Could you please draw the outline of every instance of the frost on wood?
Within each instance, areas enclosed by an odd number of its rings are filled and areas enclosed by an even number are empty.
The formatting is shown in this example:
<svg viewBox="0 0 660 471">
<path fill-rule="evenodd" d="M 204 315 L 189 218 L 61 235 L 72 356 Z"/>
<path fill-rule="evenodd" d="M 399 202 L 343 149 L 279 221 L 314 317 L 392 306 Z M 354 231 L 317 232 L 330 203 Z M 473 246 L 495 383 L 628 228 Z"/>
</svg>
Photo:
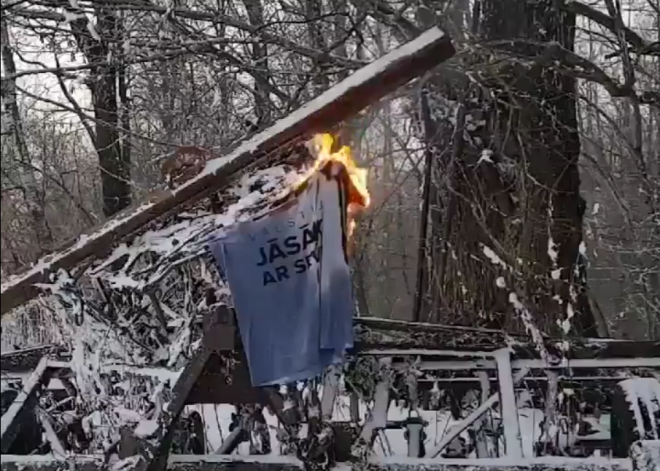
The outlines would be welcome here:
<svg viewBox="0 0 660 471">
<path fill-rule="evenodd" d="M 120 244 L 104 259 L 97 260 L 86 268 L 83 277 L 77 280 L 62 269 L 42 289 L 50 293 L 43 305 L 59 318 L 64 338 L 71 339 L 71 365 L 81 404 L 82 423 L 96 441 L 89 446 L 90 451 L 103 452 L 108 443 L 118 443 L 121 429 L 129 428 L 137 436 L 150 437 L 157 428 L 163 406 L 169 399 L 176 374 L 169 378 L 152 377 L 107 369 L 108 365 L 156 366 L 178 370 L 192 359 L 201 342 L 203 326 L 202 320 L 214 303 L 227 301 L 227 293 L 205 248 L 205 241 L 209 233 L 268 210 L 273 202 L 284 196 L 302 175 L 302 170 L 281 165 L 246 174 L 223 193 L 224 209 L 218 213 L 211 212 L 201 202 L 147 230 L 129 243 Z"/>
<path fill-rule="evenodd" d="M 48 435 L 48 428 L 42 419 L 42 425 L 53 450 L 53 441 L 61 448 L 78 453 L 105 454 L 111 463 L 116 461 L 117 446 L 124 431 L 151 438 L 149 431 L 153 429 L 153 423 L 159 420 L 165 403 L 171 399 L 171 387 L 178 375 L 165 371 L 141 370 L 119 366 L 106 366 L 96 369 L 87 362 L 79 366 L 69 362 L 49 361 L 45 356 L 30 380 L 23 387 L 23 396 L 19 395 L 3 416 L 2 439 L 3 453 L 10 452 L 13 442 L 20 446 L 16 430 L 21 433 L 23 421 L 38 403 L 37 410 L 41 419 L 45 418 L 61 433 L 63 429 L 73 433 Z M 64 387 L 59 393 L 67 393 L 63 400 L 51 381 L 58 381 Z M 81 367 L 86 370 L 83 374 L 79 371 Z M 47 388 L 46 394 L 39 393 Z"/>
</svg>

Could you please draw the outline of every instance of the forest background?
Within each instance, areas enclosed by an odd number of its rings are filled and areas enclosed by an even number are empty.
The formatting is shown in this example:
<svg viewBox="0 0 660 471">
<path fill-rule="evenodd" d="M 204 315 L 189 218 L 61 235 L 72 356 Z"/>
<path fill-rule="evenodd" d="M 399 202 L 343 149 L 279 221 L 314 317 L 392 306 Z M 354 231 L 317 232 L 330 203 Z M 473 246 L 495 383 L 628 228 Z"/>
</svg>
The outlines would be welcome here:
<svg viewBox="0 0 660 471">
<path fill-rule="evenodd" d="M 160 164 L 181 145 L 202 145 L 218 155 L 248 135 L 274 122 L 362 66 L 437 24 L 453 38 L 458 52 L 455 58 L 345 124 L 343 135 L 362 166 L 368 167 L 373 204 L 360 221 L 354 267 L 355 291 L 360 315 L 512 329 L 536 326 L 549 333 L 660 340 L 660 4 L 655 0 L 238 0 L 2 0 L 2 156 L 1 248 L 3 280 L 74 237 L 163 186 Z M 2 350 L 61 340 L 51 312 L 33 305 L 2 319 Z"/>
</svg>

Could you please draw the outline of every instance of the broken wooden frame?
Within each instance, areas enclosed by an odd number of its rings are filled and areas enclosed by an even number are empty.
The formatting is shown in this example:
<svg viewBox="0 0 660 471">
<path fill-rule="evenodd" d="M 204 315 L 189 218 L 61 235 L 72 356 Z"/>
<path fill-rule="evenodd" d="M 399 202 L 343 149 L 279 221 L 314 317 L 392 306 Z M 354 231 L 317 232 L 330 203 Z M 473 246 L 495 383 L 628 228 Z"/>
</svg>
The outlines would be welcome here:
<svg viewBox="0 0 660 471">
<path fill-rule="evenodd" d="M 449 38 L 435 26 L 414 40 L 398 48 L 359 70 L 289 115 L 241 145 L 228 155 L 209 160 L 201 174 L 156 201 L 141 205 L 123 212 L 88 234 L 84 234 L 64 248 L 45 257 L 32 268 L 11 278 L 2 284 L 0 314 L 3 315 L 40 294 L 36 284 L 49 282 L 49 276 L 61 269 L 70 270 L 88 258 L 94 256 L 98 257 L 112 248 L 118 242 L 152 221 L 166 214 L 174 212 L 183 204 L 201 199 L 224 187 L 240 172 L 251 166 L 269 160 L 278 149 L 300 139 L 308 138 L 315 133 L 327 131 L 414 79 L 453 56 L 455 50 Z"/>
<path fill-rule="evenodd" d="M 423 359 L 419 365 L 420 369 L 443 369 L 443 365 L 452 370 L 469 365 L 475 368 L 497 370 L 500 384 L 500 394 L 494 394 L 471 414 L 452 428 L 444 437 L 428 458 L 398 460 L 394 457 L 370 460 L 369 470 L 476 470 L 553 470 L 558 468 L 588 470 L 629 470 L 638 464 L 649 465 L 645 454 L 644 461 L 638 456 L 633 459 L 589 459 L 554 457 L 529 458 L 515 457 L 521 450 L 516 444 L 520 440 L 515 403 L 505 396 L 511 396 L 513 385 L 521 380 L 532 369 L 559 369 L 567 366 L 538 359 L 512 359 L 508 349 L 501 349 L 494 352 L 471 352 L 459 351 L 429 350 L 423 353 L 403 350 L 384 356 L 383 360 L 396 366 L 396 360 L 411 354 L 423 358 L 447 357 L 452 353 L 458 357 L 479 357 L 472 360 L 427 361 Z M 502 415 L 511 419 L 504 422 L 504 432 L 507 442 L 507 452 L 514 455 L 503 458 L 475 459 L 433 459 L 451 439 L 466 429 L 499 400 L 502 404 Z M 253 470 L 284 471 L 304 469 L 302 463 L 295 458 L 284 456 L 252 456 L 246 457 L 210 455 L 171 455 L 163 465 L 169 470 L 189 471 L 194 468 L 206 471 Z M 67 469 L 77 469 L 95 471 L 105 468 L 104 457 L 91 455 L 47 456 L 23 456 L 3 455 L 1 465 L 3 471 L 57 471 Z M 17 416 L 28 407 L 37 390 L 66 368 L 65 363 L 43 359 L 25 386 L 20 399 L 15 402 L 3 417 L 2 436 L 3 453 L 7 439 L 11 439 L 11 427 Z M 655 368 L 660 367 L 660 358 L 635 359 L 619 358 L 579 360 L 576 366 L 587 368 L 621 367 L 625 366 Z M 387 411 L 386 407 L 374 407 L 373 420 L 368 420 L 365 429 L 371 424 L 372 431 L 384 427 L 383 413 Z M 189 387 L 190 381 L 183 373 L 176 387 L 182 393 Z M 376 403 L 388 404 L 387 392 L 389 388 L 385 387 L 376 396 Z"/>
<path fill-rule="evenodd" d="M 482 389 L 487 388 L 493 380 L 486 375 L 488 370 L 495 371 L 499 391 L 482 400 L 482 404 L 462 420 L 447 431 L 431 453 L 427 455 L 430 459 L 440 455 L 445 447 L 462 432 L 472 425 L 480 426 L 479 420 L 488 410 L 499 403 L 507 458 L 518 460 L 523 458 L 521 434 L 515 397 L 514 387 L 527 380 L 533 383 L 552 383 L 552 378 L 558 378 L 558 372 L 570 372 L 570 378 L 563 378 L 572 382 L 593 381 L 607 379 L 618 383 L 622 378 L 616 375 L 611 377 L 593 376 L 594 371 L 606 369 L 644 369 L 660 371 L 660 342 L 648 342 L 648 357 L 625 357 L 607 356 L 607 350 L 600 350 L 604 357 L 580 358 L 575 359 L 565 358 L 523 358 L 518 357 L 510 347 L 488 352 L 401 349 L 373 350 L 362 353 L 391 358 L 392 354 L 402 358 L 413 356 L 419 360 L 415 365 L 416 371 L 445 371 L 450 372 L 469 371 L 486 373 L 473 378 L 459 378 L 458 381 L 476 384 L 481 383 Z M 445 382 L 445 386 L 454 383 L 446 378 L 438 379 L 427 379 L 437 385 Z M 527 374 L 534 370 L 544 371 L 546 376 L 533 375 L 526 379 Z M 575 375 L 576 370 L 589 370 L 592 374 L 579 377 Z M 621 342 L 617 347 L 618 352 L 624 351 L 623 345 L 631 346 L 629 342 Z"/>
<path fill-rule="evenodd" d="M 629 358 L 612 356 L 608 353 L 621 353 L 628 344 L 628 354 L 634 353 L 631 342 L 593 341 L 588 343 L 591 349 L 600 342 L 599 358 L 562 359 L 558 361 L 530 357 L 528 350 L 521 349 L 515 354 L 509 347 L 477 351 L 464 348 L 448 350 L 409 348 L 365 348 L 355 354 L 375 357 L 393 369 L 406 368 L 405 358 L 417 358 L 415 368 L 419 371 L 454 371 L 463 370 L 496 371 L 499 393 L 490 395 L 471 413 L 446 433 L 427 459 L 420 459 L 397 464 L 395 458 L 379 464 L 373 469 L 405 469 L 400 466 L 420 466 L 424 469 L 461 469 L 467 466 L 480 466 L 484 461 L 435 459 L 452 440 L 469 427 L 477 423 L 484 414 L 499 402 L 503 419 L 507 457 L 523 469 L 533 464 L 534 469 L 543 469 L 543 458 L 523 459 L 517 412 L 513 389 L 531 370 L 544 370 L 549 377 L 551 372 L 566 369 L 641 368 L 660 369 L 660 346 L 657 342 L 647 345 L 648 358 Z M 225 381 L 227 372 L 208 371 L 226 355 L 236 355 L 236 332 L 231 311 L 219 307 L 205 322 L 205 333 L 201 348 L 179 377 L 173 389 L 174 396 L 163 419 L 156 459 L 145 461 L 143 469 L 174 469 L 202 461 L 212 469 L 240 469 L 242 460 L 258 469 L 300 469 L 301 463 L 288 457 L 267 456 L 244 458 L 219 457 L 215 455 L 172 457 L 166 462 L 172 431 L 185 405 L 199 403 L 257 403 L 268 404 L 285 425 L 288 419 L 283 412 L 281 396 L 270 388 L 251 388 L 244 361 L 240 357 L 233 371 L 231 385 Z M 65 362 L 42 360 L 21 393 L 2 419 L 2 452 L 8 450 L 20 424 L 19 417 L 35 405 L 38 392 L 49 380 L 69 367 Z M 369 417 L 360 430 L 360 442 L 354 443 L 354 452 L 360 454 L 359 445 L 366 446 L 367 453 L 376 433 L 388 426 L 387 417 L 391 377 L 386 375 L 375 390 L 375 404 Z M 417 337 L 411 330 L 411 324 L 375 319 L 356 319 L 356 339 L 366 347 L 375 336 L 392 336 L 394 330 L 399 330 L 399 337 Z M 326 377 L 321 406 L 322 417 L 331 417 L 334 401 L 338 393 L 337 371 L 333 370 Z M 570 465 L 597 466 L 591 469 L 615 469 L 619 466 L 629 465 L 631 461 L 614 461 L 608 465 L 572 458 Z M 475 337 L 483 334 L 483 330 L 429 325 L 427 329 L 447 332 L 471 333 Z M 99 469 L 93 458 L 80 455 L 67 458 L 81 463 L 82 468 Z M 2 469 L 8 469 L 33 457 L 2 457 Z M 57 464 L 40 456 L 35 458 L 40 470 L 52 469 Z M 409 441 L 409 458 L 416 458 L 420 444 Z M 236 446 L 229 441 L 219 450 L 228 454 Z M 556 463 L 556 456 L 548 459 L 548 467 Z M 50 447 L 62 450 L 61 445 L 54 441 Z M 499 466 L 490 457 L 488 463 Z M 536 376 L 529 379 L 536 381 L 543 379 Z"/>
<path fill-rule="evenodd" d="M 46 386 L 52 373 L 52 369 L 48 367 L 48 357 L 44 356 L 20 391 L 7 411 L 1 418 L 0 443 L 0 454 L 6 454 L 10 449 L 23 424 L 25 415 L 33 411 L 37 403 L 40 391 Z"/>
<path fill-rule="evenodd" d="M 415 365 L 418 370 L 496 370 L 499 392 L 489 396 L 481 405 L 447 433 L 433 451 L 427 455 L 435 459 L 451 441 L 476 422 L 495 405 L 500 404 L 507 458 L 524 462 L 514 387 L 524 380 L 527 373 L 533 370 L 543 370 L 547 372 L 569 368 L 576 369 L 621 368 L 660 368 L 660 344 L 656 342 L 641 343 L 591 340 L 576 348 L 574 354 L 579 357 L 567 359 L 565 355 L 559 360 L 534 358 L 533 349 L 521 345 L 519 349 L 501 348 L 498 337 L 492 332 L 471 328 L 408 323 L 378 319 L 356 318 L 356 341 L 359 346 L 354 354 L 380 357 L 379 363 L 394 369 L 405 366 L 404 358 L 414 357 L 421 360 Z M 385 375 L 384 379 L 375 386 L 374 405 L 353 446 L 352 453 L 356 456 L 368 454 L 378 431 L 388 427 L 387 412 L 390 402 L 391 376 Z M 456 343 L 459 337 L 463 343 L 454 350 L 400 348 L 420 339 L 417 329 L 433 332 L 443 338 L 436 345 L 450 344 L 449 337 Z M 322 416 L 330 418 L 337 391 L 336 371 L 332 370 L 326 377 L 322 401 Z M 290 419 L 284 416 L 281 399 L 275 390 L 262 387 L 262 400 L 269 405 L 285 426 Z M 212 393 L 196 400 L 180 399 L 179 404 L 201 402 L 218 403 L 224 399 Z M 409 440 L 409 458 L 417 458 L 420 445 Z M 470 348 L 471 341 L 483 336 L 482 351 L 475 351 Z M 184 373 L 179 381 L 183 384 L 193 383 L 193 378 Z M 212 350 L 219 351 L 218 335 L 206 336 L 217 344 Z M 256 394 L 245 378 L 243 387 L 254 392 L 243 397 Z M 641 352 L 649 357 L 629 358 Z M 167 456 L 167 450 L 160 449 L 160 457 Z M 399 346 L 383 347 L 388 344 L 387 339 Z M 381 348 L 371 348 L 375 339 Z M 244 365 L 240 377 L 247 378 Z M 191 374 L 198 370 L 190 367 Z M 486 335 L 490 340 L 486 347 Z M 228 452 L 231 448 L 221 447 Z"/>
</svg>

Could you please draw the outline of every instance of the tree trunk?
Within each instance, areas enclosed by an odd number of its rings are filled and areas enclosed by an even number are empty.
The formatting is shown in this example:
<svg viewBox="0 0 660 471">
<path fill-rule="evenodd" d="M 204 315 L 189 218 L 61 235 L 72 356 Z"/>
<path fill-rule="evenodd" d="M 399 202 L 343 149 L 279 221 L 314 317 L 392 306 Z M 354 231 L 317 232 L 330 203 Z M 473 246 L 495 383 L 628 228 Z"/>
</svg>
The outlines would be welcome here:
<svg viewBox="0 0 660 471">
<path fill-rule="evenodd" d="M 270 88 L 268 87 L 269 71 L 267 43 L 258 41 L 252 44 L 252 57 L 254 66 L 259 70 L 259 75 L 263 77 L 263 81 L 255 80 L 255 94 L 254 92 L 255 104 L 256 124 L 257 128 L 263 128 L 269 125 L 271 118 L 271 113 Z M 264 27 L 264 20 L 263 7 L 260 0 L 244 0 L 244 2 L 250 22 L 253 26 Z"/>
<path fill-rule="evenodd" d="M 15 78 L 7 80 L 3 79 L 2 88 L 2 95 L 4 104 L 11 123 L 11 133 L 14 143 L 14 148 L 18 161 L 20 183 L 24 189 L 23 194 L 25 203 L 33 223 L 33 230 L 36 237 L 37 249 L 34 258 L 38 258 L 53 248 L 53 236 L 45 214 L 45 192 L 43 188 L 43 178 L 41 183 L 35 177 L 35 168 L 30 156 L 24 132 L 22 119 L 20 113 Z M 16 75 L 16 69 L 12 47 L 10 41 L 8 25 L 3 15 L 0 26 L 2 62 L 5 73 L 9 76 Z"/>
<path fill-rule="evenodd" d="M 432 221 L 432 233 L 436 243 L 446 248 L 434 262 L 434 281 L 439 283 L 442 310 L 438 320 L 513 329 L 521 327 L 521 316 L 526 316 L 525 327 L 531 322 L 544 331 L 596 336 L 595 322 L 587 298 L 582 253 L 582 220 L 586 205 L 579 193 L 580 180 L 577 163 L 580 154 L 574 80 L 556 73 L 550 65 L 530 61 L 536 49 L 531 42 L 557 42 L 569 50 L 573 49 L 575 18 L 561 10 L 554 0 L 523 2 L 516 0 L 478 0 L 478 22 L 473 29 L 481 41 L 493 48 L 481 54 L 471 65 L 481 74 L 481 86 L 473 86 L 466 91 L 465 133 L 455 133 L 454 146 L 466 137 L 461 155 L 451 160 L 456 167 L 435 191 L 456 205 L 449 227 Z M 447 171 L 447 163 L 438 158 L 439 174 Z"/>
<path fill-rule="evenodd" d="M 305 12 L 307 19 L 307 27 L 310 43 L 316 50 L 325 52 L 327 48 L 326 41 L 324 36 L 323 25 L 320 21 L 321 16 L 323 12 L 322 0 L 305 0 Z M 326 62 L 322 60 L 316 60 L 312 72 L 313 96 L 320 94 L 329 87 L 329 80 L 325 73 L 327 66 Z"/>
<path fill-rule="evenodd" d="M 77 42 L 88 63 L 99 63 L 104 64 L 92 68 L 88 84 L 91 93 L 96 124 L 96 140 L 95 145 L 101 171 L 103 210 L 105 216 L 110 217 L 129 206 L 131 202 L 131 182 L 129 152 L 123 152 L 120 138 L 117 85 L 118 73 L 115 60 L 109 57 L 109 53 L 117 53 L 110 48 L 111 39 L 118 34 L 117 13 L 105 8 L 96 8 L 97 22 L 95 26 L 87 23 L 88 18 L 82 18 L 71 22 L 71 27 Z M 96 31 L 91 37 L 88 28 Z"/>
<path fill-rule="evenodd" d="M 120 142 L 121 156 L 121 162 L 130 165 L 132 144 L 131 143 L 131 100 L 128 93 L 130 80 L 129 71 L 129 67 L 126 62 L 126 58 L 122 55 L 118 65 L 117 75 L 118 93 L 118 97 L 120 108 L 121 138 Z M 120 28 L 119 29 L 122 40 L 128 35 L 125 29 L 125 17 L 123 14 L 119 19 Z M 128 169 L 129 181 L 130 179 L 130 166 Z"/>
</svg>

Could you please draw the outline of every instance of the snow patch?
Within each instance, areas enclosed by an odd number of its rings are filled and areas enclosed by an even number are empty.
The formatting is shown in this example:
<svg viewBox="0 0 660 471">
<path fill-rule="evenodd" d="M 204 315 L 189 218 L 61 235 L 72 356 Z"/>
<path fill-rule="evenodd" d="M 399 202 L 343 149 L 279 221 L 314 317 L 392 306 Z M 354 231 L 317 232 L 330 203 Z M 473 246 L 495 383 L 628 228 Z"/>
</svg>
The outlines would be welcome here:
<svg viewBox="0 0 660 471">
<path fill-rule="evenodd" d="M 140 420 L 138 424 L 134 430 L 135 435 L 140 438 L 148 438 L 154 436 L 158 430 L 159 426 L 157 421 L 153 420 Z"/>
<path fill-rule="evenodd" d="M 508 267 L 506 263 L 489 247 L 485 245 L 482 245 L 482 250 L 484 254 L 494 265 L 498 265 L 506 269 L 508 269 Z"/>
<path fill-rule="evenodd" d="M 636 377 L 620 381 L 620 385 L 626 394 L 626 398 L 634 415 L 636 424 L 637 431 L 640 437 L 647 438 L 660 439 L 658 425 L 655 420 L 650 420 L 649 430 L 643 419 L 642 404 L 648 416 L 653 417 L 660 409 L 660 380 L 653 378 L 644 378 Z"/>
<path fill-rule="evenodd" d="M 480 157 L 477 163 L 477 165 L 478 165 L 483 162 L 487 162 L 493 164 L 494 164 L 493 159 L 492 161 L 493 151 L 489 149 L 483 149 L 481 153 Z"/>
</svg>

